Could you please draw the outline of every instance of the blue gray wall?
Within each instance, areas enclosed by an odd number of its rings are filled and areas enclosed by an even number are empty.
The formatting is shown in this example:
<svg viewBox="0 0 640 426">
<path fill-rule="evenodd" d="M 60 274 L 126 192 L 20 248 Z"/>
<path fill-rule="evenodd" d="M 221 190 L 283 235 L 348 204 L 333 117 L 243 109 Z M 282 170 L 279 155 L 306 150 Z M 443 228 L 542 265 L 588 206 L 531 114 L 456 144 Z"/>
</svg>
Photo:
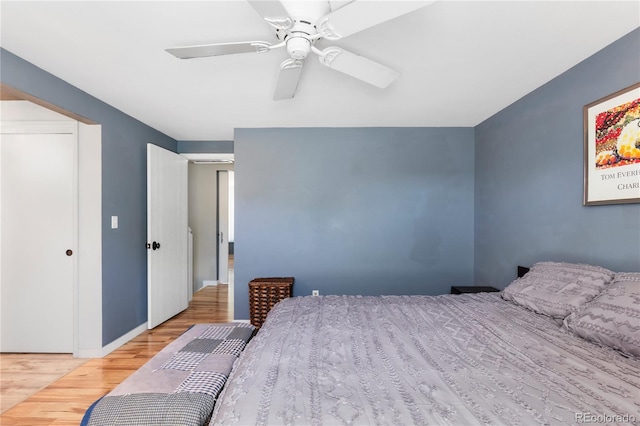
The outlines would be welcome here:
<svg viewBox="0 0 640 426">
<path fill-rule="evenodd" d="M 177 148 L 177 141 L 149 127 L 118 110 L 5 50 L 0 49 L 0 75 L 3 83 L 102 125 L 102 227 L 103 285 L 102 290 L 103 328 L 102 343 L 106 345 L 147 321 L 146 214 L 146 143 L 150 142 L 175 152 Z M 110 226 L 110 218 L 113 214 L 119 216 L 119 228 L 113 231 Z"/>
<path fill-rule="evenodd" d="M 235 193 L 236 215 L 235 258 L 235 319 L 249 319 L 247 282 L 256 277 L 295 276 L 294 295 L 310 295 L 312 289 L 319 289 L 321 294 L 435 294 L 448 293 L 452 284 L 471 285 L 473 280 L 473 219 L 474 157 L 473 128 L 290 128 L 286 129 L 237 129 L 235 133 Z"/>
<path fill-rule="evenodd" d="M 473 129 L 396 128 L 370 129 L 238 129 L 235 136 L 236 180 L 236 271 L 235 318 L 249 318 L 246 282 L 257 276 L 295 275 L 294 294 L 307 294 L 318 288 L 322 294 L 446 293 L 452 283 L 505 286 L 515 277 L 515 264 L 530 265 L 539 260 L 560 260 L 595 263 L 616 270 L 640 270 L 640 204 L 582 207 L 582 106 L 640 80 L 640 30 L 636 30 Z M 146 142 L 151 142 L 174 151 L 197 152 L 193 141 L 177 142 L 10 53 L 0 49 L 0 75 L 4 83 L 103 125 L 103 341 L 106 345 L 146 321 Z M 120 230 L 110 230 L 109 216 L 119 215 Z"/>
<path fill-rule="evenodd" d="M 233 141 L 178 141 L 177 146 L 177 152 L 182 153 L 234 153 L 234 145 Z"/>
<path fill-rule="evenodd" d="M 636 30 L 528 95 L 475 128 L 476 151 L 475 162 L 475 284 L 505 287 L 514 277 L 516 264 L 530 266 L 537 261 L 554 260 L 597 264 L 618 271 L 640 271 L 640 204 L 597 206 L 583 207 L 583 106 L 640 81 L 640 30 Z"/>
</svg>

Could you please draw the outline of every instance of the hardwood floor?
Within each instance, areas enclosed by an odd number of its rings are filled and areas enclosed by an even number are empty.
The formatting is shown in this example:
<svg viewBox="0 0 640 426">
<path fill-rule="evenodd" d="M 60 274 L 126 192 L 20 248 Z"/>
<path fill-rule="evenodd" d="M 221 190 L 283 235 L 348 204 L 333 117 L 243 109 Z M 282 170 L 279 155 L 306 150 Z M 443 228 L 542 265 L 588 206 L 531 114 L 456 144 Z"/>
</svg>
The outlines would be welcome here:
<svg viewBox="0 0 640 426">
<path fill-rule="evenodd" d="M 32 395 L 43 389 L 76 368 L 88 361 L 88 359 L 73 358 L 72 354 L 54 354 L 48 353 L 44 354 L 32 353 L 28 354 L 20 353 L 0 353 L 0 412 L 3 412 L 23 401 Z"/>
<path fill-rule="evenodd" d="M 167 321 L 154 329 L 145 331 L 118 349 L 103 358 L 91 359 L 27 399 L 4 412 L 0 417 L 0 426 L 78 425 L 89 406 L 124 380 L 168 344 L 194 324 L 203 323 L 229 322 L 234 319 L 229 302 L 229 285 L 207 286 L 195 294 L 188 309 Z M 2 388 L 2 400 L 5 393 L 8 389 Z"/>
</svg>

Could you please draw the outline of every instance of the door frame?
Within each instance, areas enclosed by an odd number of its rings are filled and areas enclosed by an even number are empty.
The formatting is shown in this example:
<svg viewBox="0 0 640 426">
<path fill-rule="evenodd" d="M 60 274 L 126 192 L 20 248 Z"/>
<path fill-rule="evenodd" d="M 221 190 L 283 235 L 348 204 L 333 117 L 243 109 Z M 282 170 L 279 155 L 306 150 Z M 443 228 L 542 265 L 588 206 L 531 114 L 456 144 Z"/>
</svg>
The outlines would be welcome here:
<svg viewBox="0 0 640 426">
<path fill-rule="evenodd" d="M 220 284 L 229 284 L 229 264 L 228 260 L 229 252 L 228 246 L 229 240 L 229 170 L 216 170 L 216 233 L 217 237 L 216 258 L 216 266 L 217 282 Z M 227 209 L 226 218 L 226 227 L 222 229 L 223 222 L 225 221 L 221 220 L 221 206 Z M 225 240 L 227 245 L 227 250 L 222 250 L 221 247 L 224 243 Z M 226 182 L 226 188 L 223 187 Z M 224 265 L 224 271 L 221 269 Z M 224 174 L 225 178 L 221 178 Z"/>
<path fill-rule="evenodd" d="M 0 84 L 2 92 L 13 93 L 16 100 L 1 100 L 4 122 L 36 122 L 49 121 L 78 123 L 78 235 L 78 273 L 76 311 L 74 317 L 77 321 L 73 353 L 74 357 L 87 358 L 101 358 L 118 346 L 111 345 L 103 346 L 102 339 L 102 173 L 102 126 L 98 123 L 42 101 L 4 84 Z"/>
<path fill-rule="evenodd" d="M 218 216 L 218 204 L 217 200 L 218 194 L 218 176 L 217 172 L 222 171 L 235 173 L 235 167 L 234 160 L 235 154 L 231 153 L 201 152 L 194 153 L 186 152 L 180 152 L 179 154 L 185 157 L 189 160 L 189 166 L 208 165 L 216 167 L 214 180 L 213 184 L 215 188 L 215 195 L 211 195 L 215 204 L 214 209 L 215 217 L 212 218 L 215 235 L 215 258 L 214 262 L 215 270 L 215 276 L 210 277 L 213 279 L 209 285 L 216 285 L 220 283 L 219 278 L 219 264 L 220 254 L 218 248 L 219 239 Z M 194 263 L 197 259 L 196 252 L 197 244 L 194 244 Z M 194 291 L 198 291 L 205 286 L 200 287 L 197 282 L 194 288 L 199 289 Z M 196 278 L 196 269 L 194 264 L 194 281 Z M 194 232 L 194 235 L 199 235 Z"/>
</svg>

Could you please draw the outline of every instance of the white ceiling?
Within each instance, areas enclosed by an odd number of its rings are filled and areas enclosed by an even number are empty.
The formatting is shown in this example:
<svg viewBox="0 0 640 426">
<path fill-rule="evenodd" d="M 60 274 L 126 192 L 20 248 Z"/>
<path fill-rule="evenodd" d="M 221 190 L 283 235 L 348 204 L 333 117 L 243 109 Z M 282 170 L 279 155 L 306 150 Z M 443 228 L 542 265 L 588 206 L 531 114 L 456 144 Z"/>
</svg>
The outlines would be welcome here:
<svg viewBox="0 0 640 426">
<path fill-rule="evenodd" d="M 263 40 L 276 43 L 272 30 L 246 1 L 43 1 L 0 1 L 2 47 L 177 140 L 233 140 L 233 128 L 264 127 L 474 126 L 640 25 L 640 2 L 636 1 L 496 1 L 442 1 L 335 42 L 319 41 L 318 47 L 337 45 L 401 71 L 399 79 L 383 90 L 322 66 L 314 55 L 307 59 L 295 99 L 272 101 L 279 65 L 287 56 L 285 50 L 180 61 L 163 50 L 170 47 L 236 41 Z"/>
</svg>

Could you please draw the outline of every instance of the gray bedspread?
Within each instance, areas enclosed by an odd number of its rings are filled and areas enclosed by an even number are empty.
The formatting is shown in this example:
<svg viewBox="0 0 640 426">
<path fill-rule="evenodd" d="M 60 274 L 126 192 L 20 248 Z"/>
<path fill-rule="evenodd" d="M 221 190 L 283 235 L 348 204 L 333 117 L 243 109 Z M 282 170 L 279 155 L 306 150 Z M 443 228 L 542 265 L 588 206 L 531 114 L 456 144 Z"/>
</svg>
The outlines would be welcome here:
<svg viewBox="0 0 640 426">
<path fill-rule="evenodd" d="M 513 425 L 599 423 L 637 424 L 640 419 L 640 359 L 626 357 L 611 349 L 597 346 L 567 332 L 553 320 L 501 299 L 499 293 L 439 296 L 394 296 L 372 297 L 340 296 L 288 298 L 274 307 L 262 328 L 241 356 L 214 410 L 210 425 L 275 425 L 282 424 L 315 425 L 351 424 L 362 425 L 472 425 L 482 424 Z"/>
<path fill-rule="evenodd" d="M 255 326 L 243 323 L 225 323 L 223 324 L 197 324 L 189 329 L 152 358 L 133 374 L 104 397 L 99 400 L 88 410 L 82 421 L 81 426 L 145 425 L 152 426 L 165 425 L 186 426 L 207 424 L 217 397 L 226 382 L 234 363 L 255 331 Z"/>
</svg>

